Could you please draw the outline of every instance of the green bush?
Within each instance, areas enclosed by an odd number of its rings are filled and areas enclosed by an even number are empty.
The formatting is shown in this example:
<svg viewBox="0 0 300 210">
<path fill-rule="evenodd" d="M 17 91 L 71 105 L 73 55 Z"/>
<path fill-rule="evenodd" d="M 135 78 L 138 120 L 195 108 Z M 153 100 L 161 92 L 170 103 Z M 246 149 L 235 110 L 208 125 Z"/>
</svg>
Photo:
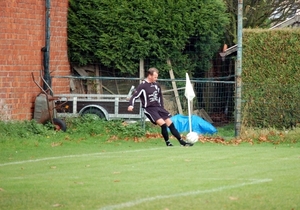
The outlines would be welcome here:
<svg viewBox="0 0 300 210">
<path fill-rule="evenodd" d="M 161 71 L 161 76 L 168 73 L 170 68 L 166 63 L 166 59 L 171 59 L 174 72 L 177 77 L 184 77 L 185 70 L 193 72 L 206 71 L 210 68 L 212 58 L 218 50 L 221 45 L 225 28 L 229 21 L 224 2 L 220 0 L 170 0 L 166 1 L 140 0 L 121 1 L 111 0 L 70 0 L 68 14 L 68 55 L 71 63 L 77 65 L 100 64 L 106 67 L 115 69 L 127 76 L 129 74 L 135 75 L 138 68 L 140 59 L 151 61 L 151 66 L 157 66 Z"/>
<path fill-rule="evenodd" d="M 6 122 L 0 121 L 0 139 L 11 138 L 15 138 L 19 139 L 26 138 L 33 136 L 50 135 L 54 133 L 53 126 L 39 124 L 34 120 L 30 120 L 32 121 L 16 121 Z M 48 129 L 51 128 L 52 126 L 52 129 Z"/>
<path fill-rule="evenodd" d="M 281 129 L 295 126 L 298 121 L 300 114 L 300 110 L 297 105 L 300 104 L 300 96 L 299 92 L 300 86 L 300 58 L 299 54 L 300 50 L 300 29 L 259 30 L 245 30 L 243 40 L 243 71 L 242 75 L 243 83 L 243 125 L 248 126 L 259 127 L 263 128 L 272 127 Z"/>
<path fill-rule="evenodd" d="M 107 128 L 109 131 L 110 135 L 117 136 L 120 138 L 128 138 L 141 137 L 145 135 L 145 131 L 141 126 L 139 123 L 124 123 L 124 122 L 120 120 L 117 120 L 113 121 L 109 121 L 111 122 L 107 124 Z"/>
<path fill-rule="evenodd" d="M 50 123 L 44 125 L 38 124 L 35 120 L 27 121 L 6 122 L 0 121 L 0 140 L 11 139 L 36 139 L 49 138 L 52 136 L 56 136 L 59 134 L 62 136 L 69 136 L 66 138 L 71 138 L 71 136 L 75 139 L 79 138 L 86 139 L 92 136 L 101 136 L 105 135 L 107 140 L 112 137 L 116 137 L 119 139 L 141 137 L 145 135 L 145 131 L 142 127 L 140 123 L 133 123 L 127 124 L 120 120 L 115 120 L 107 121 L 94 116 L 95 115 L 84 115 L 83 117 L 73 118 L 66 118 L 67 130 L 66 132 L 60 131 L 55 131 L 54 126 Z"/>
</svg>

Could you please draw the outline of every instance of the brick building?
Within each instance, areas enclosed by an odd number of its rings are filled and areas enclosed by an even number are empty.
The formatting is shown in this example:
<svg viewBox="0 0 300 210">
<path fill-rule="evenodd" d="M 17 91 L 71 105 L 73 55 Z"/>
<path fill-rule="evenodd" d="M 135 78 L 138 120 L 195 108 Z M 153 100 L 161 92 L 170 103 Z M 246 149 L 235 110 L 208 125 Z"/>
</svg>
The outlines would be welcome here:
<svg viewBox="0 0 300 210">
<path fill-rule="evenodd" d="M 44 70 L 43 61 L 43 52 L 40 50 L 45 46 L 46 36 L 46 0 L 1 0 L 0 3 L 0 120 L 28 120 L 32 119 L 35 97 L 42 91 L 34 84 L 31 75 L 32 71 L 38 80 L 41 70 Z M 70 74 L 70 67 L 67 55 L 67 20 L 68 0 L 48 0 L 50 3 L 50 39 L 49 70 L 52 76 L 62 76 Z M 68 93 L 69 89 L 69 83 L 65 81 L 52 80 L 52 86 L 54 93 Z"/>
</svg>

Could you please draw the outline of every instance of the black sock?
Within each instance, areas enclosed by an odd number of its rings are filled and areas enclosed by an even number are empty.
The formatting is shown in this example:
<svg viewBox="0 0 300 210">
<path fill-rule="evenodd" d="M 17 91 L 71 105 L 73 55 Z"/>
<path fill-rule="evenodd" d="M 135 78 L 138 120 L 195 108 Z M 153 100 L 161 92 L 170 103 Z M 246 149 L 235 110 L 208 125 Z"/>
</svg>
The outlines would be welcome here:
<svg viewBox="0 0 300 210">
<path fill-rule="evenodd" d="M 181 136 L 178 131 L 175 127 L 173 123 L 169 126 L 170 131 L 173 135 L 174 136 L 176 137 L 178 141 L 181 140 Z"/>
<path fill-rule="evenodd" d="M 173 145 L 169 140 L 169 136 L 167 128 L 167 125 L 165 124 L 164 123 L 161 127 L 161 133 L 163 136 L 167 147 L 168 146 L 173 146 Z"/>
<path fill-rule="evenodd" d="M 169 128 L 172 134 L 176 137 L 180 144 L 184 146 L 189 145 L 187 146 L 192 146 L 193 144 L 188 143 L 183 140 L 180 135 L 178 131 L 175 127 L 173 123 L 169 126 Z"/>
<path fill-rule="evenodd" d="M 167 131 L 167 126 L 168 125 L 165 124 L 161 125 L 161 133 L 163 137 L 166 142 L 169 140 L 168 129 Z"/>
</svg>

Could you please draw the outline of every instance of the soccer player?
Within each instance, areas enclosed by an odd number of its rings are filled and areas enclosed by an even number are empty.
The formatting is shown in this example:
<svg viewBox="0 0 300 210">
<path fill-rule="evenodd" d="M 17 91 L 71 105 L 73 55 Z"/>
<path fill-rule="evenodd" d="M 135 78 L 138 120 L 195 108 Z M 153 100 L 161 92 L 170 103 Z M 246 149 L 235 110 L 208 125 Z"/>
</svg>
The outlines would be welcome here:
<svg viewBox="0 0 300 210">
<path fill-rule="evenodd" d="M 167 146 L 173 146 L 173 144 L 169 141 L 169 137 L 167 128 L 169 128 L 170 132 L 174 135 L 182 146 L 190 146 L 194 145 L 183 140 L 177 129 L 175 127 L 171 119 L 170 120 L 171 114 L 164 108 L 162 92 L 160 85 L 156 82 L 158 78 L 159 71 L 155 68 L 150 68 L 147 72 L 147 77 L 138 86 L 129 100 L 129 104 L 128 111 L 133 111 L 134 105 L 136 99 L 140 98 L 144 112 L 147 117 L 152 123 L 161 127 L 161 133 L 164 139 Z"/>
</svg>

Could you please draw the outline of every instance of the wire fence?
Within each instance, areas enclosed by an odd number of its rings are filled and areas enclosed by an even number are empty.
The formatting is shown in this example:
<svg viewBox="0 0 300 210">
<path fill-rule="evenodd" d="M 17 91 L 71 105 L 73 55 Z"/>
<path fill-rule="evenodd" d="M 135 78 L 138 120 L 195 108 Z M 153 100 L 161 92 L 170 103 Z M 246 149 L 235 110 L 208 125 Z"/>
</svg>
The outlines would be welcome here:
<svg viewBox="0 0 300 210">
<path fill-rule="evenodd" d="M 223 78 L 216 79 L 216 78 L 196 80 L 190 79 L 196 95 L 191 106 L 192 114 L 198 115 L 214 125 L 217 126 L 225 125 L 234 121 L 234 101 L 235 81 L 229 81 L 230 79 L 234 80 L 234 77 L 229 77 Z M 128 95 L 133 86 L 137 87 L 142 79 L 138 78 L 110 77 L 94 77 L 72 76 L 66 76 L 62 77 L 55 77 L 55 80 L 69 80 L 70 86 L 70 94 L 100 94 L 123 95 Z M 164 99 L 164 107 L 173 115 L 179 114 L 188 115 L 188 105 L 187 100 L 184 95 L 185 93 L 185 79 L 159 79 L 158 82 L 161 85 Z"/>
</svg>

